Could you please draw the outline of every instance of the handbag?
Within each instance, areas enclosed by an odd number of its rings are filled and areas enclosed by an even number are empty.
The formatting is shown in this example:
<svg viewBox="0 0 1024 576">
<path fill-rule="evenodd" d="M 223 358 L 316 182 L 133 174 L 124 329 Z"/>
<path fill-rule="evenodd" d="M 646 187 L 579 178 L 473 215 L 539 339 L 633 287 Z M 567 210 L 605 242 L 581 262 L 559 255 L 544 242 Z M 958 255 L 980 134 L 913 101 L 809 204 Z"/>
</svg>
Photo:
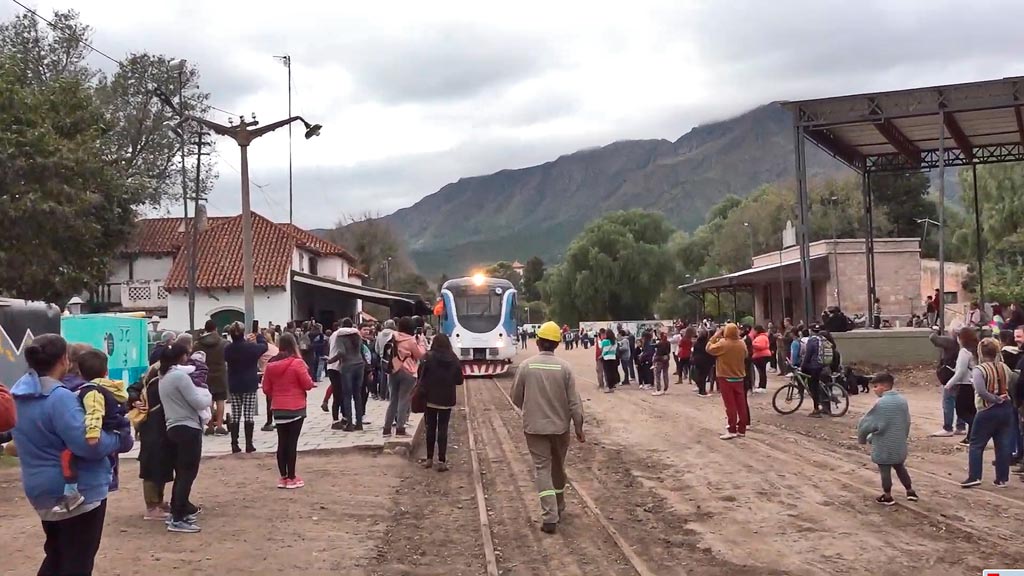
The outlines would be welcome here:
<svg viewBox="0 0 1024 576">
<path fill-rule="evenodd" d="M 417 382 L 414 386 L 411 395 L 410 401 L 411 411 L 414 413 L 420 414 L 425 412 L 427 405 L 424 389 L 420 382 Z"/>
<path fill-rule="evenodd" d="M 126 417 L 133 426 L 137 429 L 147 418 L 150 413 L 161 408 L 161 404 L 159 404 L 149 409 L 148 392 L 148 385 L 143 387 L 140 399 L 143 405 L 141 408 L 133 408 L 127 412 Z"/>
</svg>

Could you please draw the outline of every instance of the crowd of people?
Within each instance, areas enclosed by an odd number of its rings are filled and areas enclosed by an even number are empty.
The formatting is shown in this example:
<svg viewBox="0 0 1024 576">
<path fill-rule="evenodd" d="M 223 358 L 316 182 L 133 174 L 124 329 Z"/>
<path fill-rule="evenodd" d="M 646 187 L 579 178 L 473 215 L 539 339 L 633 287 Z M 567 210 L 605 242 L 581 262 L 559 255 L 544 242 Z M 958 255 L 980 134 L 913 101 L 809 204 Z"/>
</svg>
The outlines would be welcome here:
<svg viewBox="0 0 1024 576">
<path fill-rule="evenodd" d="M 331 381 L 321 408 L 333 412 L 332 430 L 349 431 L 362 430 L 367 400 L 371 397 L 388 401 L 383 434 L 404 436 L 414 396 L 423 397 L 428 444 L 427 462 L 446 472 L 448 425 L 463 372 L 450 342 L 443 334 L 435 337 L 429 351 L 422 319 L 405 317 L 357 326 L 347 318 L 326 331 L 314 322 L 292 323 L 249 333 L 241 322 L 228 326 L 223 334 L 211 319 L 199 334 L 162 332 L 150 355 L 151 365 L 139 382 L 127 383 L 107 378 L 108 355 L 87 345 L 71 343 L 54 334 L 39 336 L 24 350 L 29 371 L 8 390 L 0 383 L 0 431 L 14 437 L 7 449 L 19 456 L 25 493 L 43 523 L 45 556 L 40 574 L 89 574 L 100 543 L 108 495 L 119 488 L 119 456 L 138 444 L 139 473 L 145 506 L 144 519 L 164 522 L 169 533 L 197 533 L 202 507 L 192 501 L 192 487 L 200 471 L 204 436 L 230 436 L 232 453 L 254 452 L 260 387 L 267 399 L 267 422 L 262 429 L 277 432 L 278 489 L 300 489 L 306 484 L 296 471 L 299 438 L 307 415 L 307 396 L 323 373 Z"/>
</svg>

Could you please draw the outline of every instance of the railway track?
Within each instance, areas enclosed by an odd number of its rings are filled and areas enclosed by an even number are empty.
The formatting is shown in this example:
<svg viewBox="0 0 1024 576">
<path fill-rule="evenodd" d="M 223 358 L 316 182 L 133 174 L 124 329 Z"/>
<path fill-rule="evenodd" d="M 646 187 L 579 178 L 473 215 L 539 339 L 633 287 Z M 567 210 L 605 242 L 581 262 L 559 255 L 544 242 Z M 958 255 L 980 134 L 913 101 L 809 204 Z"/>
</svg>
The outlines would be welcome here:
<svg viewBox="0 0 1024 576">
<path fill-rule="evenodd" d="M 539 503 L 533 481 L 532 463 L 526 450 L 520 422 L 521 413 L 494 378 L 473 380 L 465 385 L 466 417 L 480 527 L 489 576 L 518 573 L 639 575 L 651 576 L 655 574 L 632 549 L 584 490 L 570 479 L 566 494 L 569 506 L 555 536 L 544 535 L 538 530 Z"/>
</svg>

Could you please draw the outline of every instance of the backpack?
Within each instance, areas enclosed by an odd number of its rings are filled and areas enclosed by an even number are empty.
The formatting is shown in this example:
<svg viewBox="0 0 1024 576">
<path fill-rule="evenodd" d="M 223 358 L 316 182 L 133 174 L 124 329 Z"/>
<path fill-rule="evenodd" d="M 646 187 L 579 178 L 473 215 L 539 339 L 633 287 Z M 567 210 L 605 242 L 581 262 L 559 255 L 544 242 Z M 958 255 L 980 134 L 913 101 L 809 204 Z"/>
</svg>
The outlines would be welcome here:
<svg viewBox="0 0 1024 576">
<path fill-rule="evenodd" d="M 834 347 L 830 341 L 821 336 L 811 336 L 817 340 L 817 357 L 811 360 L 818 366 L 823 367 L 831 367 L 833 361 L 835 352 Z"/>
<path fill-rule="evenodd" d="M 393 335 L 384 345 L 380 358 L 381 367 L 384 373 L 389 375 L 393 373 L 394 369 L 392 360 L 394 359 L 397 353 L 397 343 Z"/>
<path fill-rule="evenodd" d="M 631 353 L 628 340 L 624 338 L 618 341 L 616 345 L 617 359 L 631 359 Z"/>
</svg>

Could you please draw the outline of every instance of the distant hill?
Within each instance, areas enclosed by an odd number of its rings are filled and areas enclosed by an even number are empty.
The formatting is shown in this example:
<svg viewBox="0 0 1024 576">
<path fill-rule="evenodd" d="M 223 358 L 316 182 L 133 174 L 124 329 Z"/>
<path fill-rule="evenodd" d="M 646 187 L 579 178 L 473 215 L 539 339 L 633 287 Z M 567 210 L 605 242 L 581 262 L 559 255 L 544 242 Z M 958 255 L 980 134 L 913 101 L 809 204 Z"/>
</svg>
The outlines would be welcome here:
<svg viewBox="0 0 1024 576">
<path fill-rule="evenodd" d="M 794 178 L 792 116 L 778 105 L 765 105 L 732 119 L 698 126 L 674 142 L 659 140 L 620 141 L 598 148 L 579 151 L 537 166 L 460 179 L 404 209 L 384 218 L 409 240 L 410 252 L 420 270 L 429 276 L 462 274 L 479 264 L 541 256 L 547 262 L 558 260 L 568 244 L 588 222 L 610 211 L 638 208 L 660 211 L 678 228 L 691 231 L 702 223 L 709 208 L 727 194 L 746 195 L 761 185 Z M 837 174 L 850 171 L 814 146 L 807 145 L 809 176 Z"/>
</svg>

